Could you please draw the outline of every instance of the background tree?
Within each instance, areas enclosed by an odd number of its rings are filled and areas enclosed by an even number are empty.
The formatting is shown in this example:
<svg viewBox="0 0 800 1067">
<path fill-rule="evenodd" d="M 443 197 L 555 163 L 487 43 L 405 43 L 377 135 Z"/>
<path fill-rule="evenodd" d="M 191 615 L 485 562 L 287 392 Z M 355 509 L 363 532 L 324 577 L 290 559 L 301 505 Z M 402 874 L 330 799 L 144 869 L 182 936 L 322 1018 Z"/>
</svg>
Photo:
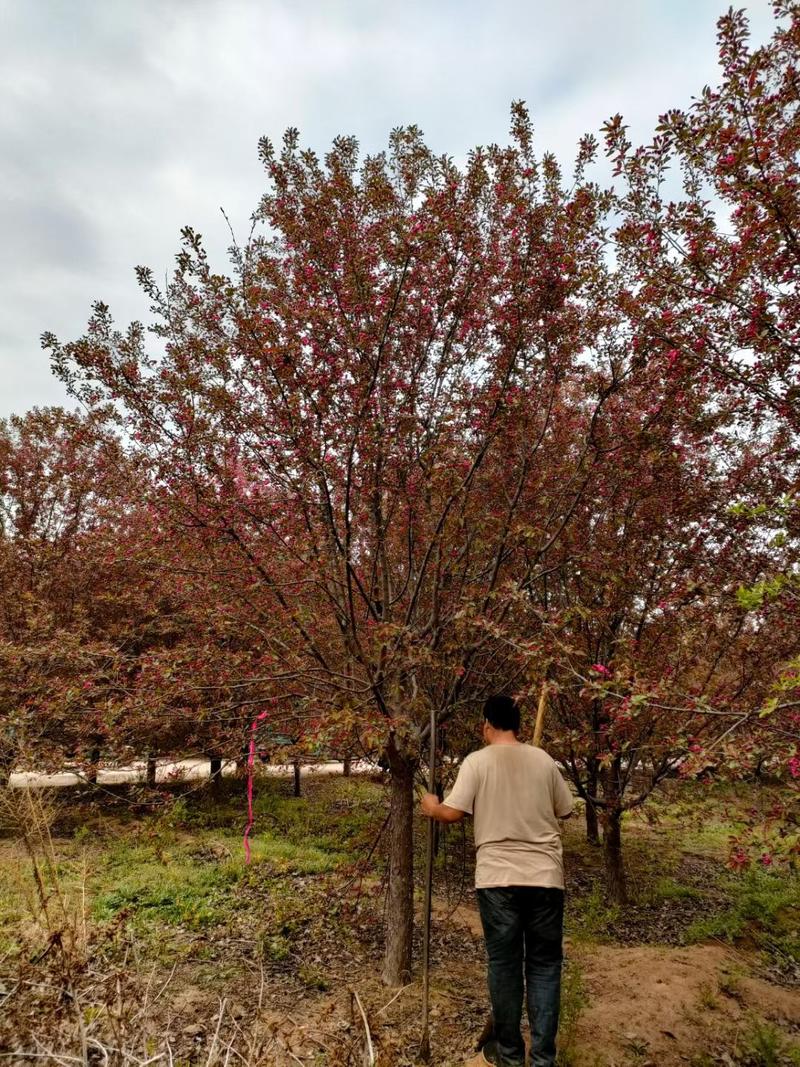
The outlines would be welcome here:
<svg viewBox="0 0 800 1067">
<path fill-rule="evenodd" d="M 155 511 L 145 506 L 147 483 L 142 469 L 128 457 L 99 414 L 86 416 L 57 409 L 38 409 L 0 424 L 0 655 L 2 659 L 2 766 L 6 778 L 14 763 L 58 768 L 66 757 L 79 762 L 89 780 L 95 777 L 101 750 L 107 758 L 129 760 L 143 755 L 224 746 L 234 731 L 230 724 L 232 701 L 228 699 L 228 720 L 208 713 L 210 690 L 217 705 L 231 670 L 232 636 L 222 623 L 225 605 L 206 587 L 201 592 L 188 581 L 195 570 L 185 546 L 166 536 Z M 203 672 L 213 672 L 213 685 L 203 686 Z M 237 660 L 236 678 L 244 672 Z"/>
<path fill-rule="evenodd" d="M 796 624 L 798 583 L 796 557 L 798 527 L 797 452 L 800 415 L 800 350 L 797 337 L 800 198 L 798 182 L 798 60 L 800 56 L 800 6 L 791 0 L 773 3 L 776 20 L 772 38 L 761 47 L 751 49 L 746 14 L 732 9 L 717 23 L 721 77 L 718 86 L 706 88 L 689 109 L 669 111 L 662 117 L 652 143 L 633 149 L 619 115 L 606 125 L 606 145 L 623 181 L 620 202 L 621 224 L 616 235 L 620 267 L 628 278 L 628 302 L 639 325 L 637 344 L 641 351 L 684 367 L 693 381 L 712 384 L 745 432 L 771 437 L 774 460 L 784 463 L 784 484 L 764 488 L 760 502 L 740 508 L 742 523 L 760 523 L 764 536 L 795 545 L 786 566 L 763 571 L 752 586 L 742 573 L 741 604 L 753 607 L 772 602 L 774 619 Z M 788 650 L 785 670 L 765 711 L 779 716 L 771 741 L 783 755 L 784 774 L 798 755 L 797 688 L 797 647 Z"/>
<path fill-rule="evenodd" d="M 17 760 L 35 758 L 46 763 L 62 760 L 65 747 L 85 758 L 102 743 L 106 697 L 118 670 L 119 647 L 114 634 L 126 612 L 119 599 L 128 595 L 113 556 L 104 567 L 100 559 L 106 526 L 119 500 L 121 479 L 132 474 L 117 440 L 102 427 L 100 417 L 74 415 L 57 408 L 38 410 L 0 422 L 0 655 L 2 659 L 2 765 L 5 776 Z"/>
</svg>

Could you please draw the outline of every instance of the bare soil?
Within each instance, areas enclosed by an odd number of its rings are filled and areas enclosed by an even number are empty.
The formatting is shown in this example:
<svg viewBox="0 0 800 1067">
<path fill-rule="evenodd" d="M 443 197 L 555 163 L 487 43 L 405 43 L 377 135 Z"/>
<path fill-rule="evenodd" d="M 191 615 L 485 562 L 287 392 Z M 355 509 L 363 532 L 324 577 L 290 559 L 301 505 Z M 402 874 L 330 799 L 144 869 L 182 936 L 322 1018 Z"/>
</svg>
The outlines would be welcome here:
<svg viewBox="0 0 800 1067">
<path fill-rule="evenodd" d="M 130 804 L 128 813 L 73 805 L 59 809 L 55 841 L 61 882 L 77 905 L 75 930 L 50 901 L 50 926 L 23 901 L 2 900 L 3 886 L 32 888 L 25 849 L 11 837 L 0 843 L 0 934 L 10 939 L 0 949 L 0 1055 L 12 1067 L 50 1063 L 65 1067 L 77 1062 L 119 1067 L 256 1067 L 364 1067 L 411 1067 L 419 1061 L 420 981 L 389 991 L 380 982 L 384 899 L 379 854 L 368 849 L 382 818 L 380 787 L 321 780 L 310 784 L 304 808 L 279 792 L 261 814 L 262 861 L 245 871 L 240 864 L 240 801 L 233 796 L 229 813 L 183 805 L 181 820 L 167 823 Z M 578 819 L 564 837 L 569 888 L 560 1067 L 791 1067 L 800 1063 L 800 991 L 796 963 L 778 969 L 749 934 L 722 942 L 690 943 L 692 923 L 730 905 L 723 858 L 707 850 L 708 818 L 700 808 L 697 821 L 705 837 L 675 827 L 666 807 L 660 824 L 632 823 L 625 832 L 633 900 L 627 909 L 610 909 L 602 896 L 602 851 L 587 845 Z M 431 987 L 431 1067 L 478 1065 L 474 1046 L 489 1013 L 481 926 L 469 886 L 472 862 L 469 838 L 455 834 L 443 840 L 433 927 Z M 345 830 L 358 823 L 359 809 L 367 815 L 351 846 L 352 857 L 368 855 L 366 866 L 319 864 L 328 853 L 339 857 Z M 786 909 L 788 927 L 797 926 L 800 900 Z M 62 950 L 69 935 L 79 944 L 72 956 Z M 82 1026 L 86 1043 L 84 1059 L 78 1038 Z M 89 905 L 83 901 L 88 863 Z M 212 822 L 197 824 L 204 811 Z"/>
<path fill-rule="evenodd" d="M 581 968 L 585 1003 L 574 1025 L 562 1035 L 569 1067 L 676 1067 L 697 1063 L 733 1064 L 754 1018 L 774 1023 L 787 1038 L 800 1038 L 800 991 L 777 986 L 751 974 L 752 960 L 724 946 L 706 945 L 684 947 L 567 945 L 567 965 Z M 373 976 L 329 993 L 286 1001 L 271 994 L 262 1012 L 254 1011 L 247 997 L 228 1006 L 240 1025 L 252 1028 L 257 1020 L 272 1045 L 262 1064 L 281 1067 L 296 1063 L 338 1065 L 361 1063 L 368 1029 L 377 1067 L 403 1067 L 417 1062 L 412 1035 L 419 1033 L 419 985 L 415 983 L 397 991 L 388 990 Z M 484 964 L 474 961 L 440 963 L 432 972 L 431 1022 L 432 1062 L 437 1067 L 478 1067 L 483 1058 L 475 1053 L 475 1042 L 487 1017 Z M 205 1050 L 220 1003 L 210 991 L 192 987 L 183 989 L 170 1003 L 170 1028 Z M 479 920 L 464 909 L 452 921 L 468 938 Z M 366 1016 L 367 1027 L 360 1015 L 356 993 Z"/>
</svg>

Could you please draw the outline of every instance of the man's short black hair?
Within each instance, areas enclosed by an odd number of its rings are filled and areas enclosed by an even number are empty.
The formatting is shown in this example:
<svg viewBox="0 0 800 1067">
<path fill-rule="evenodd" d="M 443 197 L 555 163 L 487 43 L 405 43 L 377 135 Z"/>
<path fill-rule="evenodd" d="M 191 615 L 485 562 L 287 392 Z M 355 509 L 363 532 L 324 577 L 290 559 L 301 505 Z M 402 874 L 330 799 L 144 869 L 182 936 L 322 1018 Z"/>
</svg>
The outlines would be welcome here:
<svg viewBox="0 0 800 1067">
<path fill-rule="evenodd" d="M 511 731 L 518 734 L 520 726 L 520 708 L 510 696 L 503 694 L 498 694 L 488 698 L 483 706 L 484 717 L 493 728 L 500 730 Z"/>
</svg>

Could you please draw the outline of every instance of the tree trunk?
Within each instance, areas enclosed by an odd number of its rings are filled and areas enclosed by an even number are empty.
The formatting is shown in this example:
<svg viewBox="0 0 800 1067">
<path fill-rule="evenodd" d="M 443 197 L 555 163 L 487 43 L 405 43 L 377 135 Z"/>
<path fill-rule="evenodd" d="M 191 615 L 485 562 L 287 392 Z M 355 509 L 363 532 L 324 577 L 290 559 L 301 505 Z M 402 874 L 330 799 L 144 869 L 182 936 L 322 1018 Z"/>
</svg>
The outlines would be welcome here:
<svg viewBox="0 0 800 1067">
<path fill-rule="evenodd" d="M 351 757 L 348 755 L 344 757 L 343 764 L 343 777 L 351 777 Z"/>
<path fill-rule="evenodd" d="M 596 806 L 591 801 L 587 801 L 585 808 L 585 818 L 587 842 L 594 846 L 600 846 L 600 841 L 599 824 Z"/>
<path fill-rule="evenodd" d="M 619 807 L 607 812 L 604 828 L 603 843 L 607 888 L 610 901 L 617 904 L 625 904 L 627 900 L 627 891 L 622 849 L 621 830 L 621 823 L 622 811 Z"/>
<path fill-rule="evenodd" d="M 295 797 L 301 797 L 301 766 L 299 760 L 294 760 L 293 763 L 294 788 L 293 793 Z"/>
<path fill-rule="evenodd" d="M 414 893 L 413 878 L 413 784 L 414 762 L 399 751 L 392 737 L 386 750 L 391 773 L 390 790 L 390 812 L 388 830 L 389 879 L 386 912 L 385 950 L 383 980 L 389 986 L 398 987 L 409 981 L 411 974 Z"/>
<path fill-rule="evenodd" d="M 6 788 L 9 782 L 11 774 L 13 770 L 14 762 L 14 756 L 7 748 L 0 753 L 0 789 Z"/>
<path fill-rule="evenodd" d="M 239 757 L 236 762 L 236 776 L 240 778 L 246 777 L 248 773 L 249 761 L 249 752 L 250 736 L 246 735 L 242 744 Z"/>
<path fill-rule="evenodd" d="M 585 808 L 586 833 L 588 843 L 595 845 L 600 845 L 600 838 L 597 808 L 593 801 L 598 795 L 598 769 L 597 760 L 590 757 L 587 763 L 587 777 L 585 789 L 587 797 Z"/>
<path fill-rule="evenodd" d="M 95 745 L 90 751 L 89 758 L 89 763 L 86 774 L 87 782 L 92 785 L 97 785 L 99 766 L 101 752 L 99 746 Z"/>
<path fill-rule="evenodd" d="M 213 793 L 218 796 L 221 792 L 223 782 L 222 775 L 222 758 L 217 755 L 210 755 L 210 782 Z"/>
<path fill-rule="evenodd" d="M 151 753 L 148 753 L 146 763 L 146 785 L 150 788 L 156 788 L 156 776 L 157 764 L 155 756 Z"/>
</svg>

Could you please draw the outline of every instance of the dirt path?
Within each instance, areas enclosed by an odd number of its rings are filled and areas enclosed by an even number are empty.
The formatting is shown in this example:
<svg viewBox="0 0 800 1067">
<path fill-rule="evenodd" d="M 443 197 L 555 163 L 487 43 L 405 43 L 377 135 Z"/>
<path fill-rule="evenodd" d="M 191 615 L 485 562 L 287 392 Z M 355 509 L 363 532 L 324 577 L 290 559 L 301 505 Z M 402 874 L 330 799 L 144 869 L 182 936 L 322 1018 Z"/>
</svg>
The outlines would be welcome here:
<svg viewBox="0 0 800 1067">
<path fill-rule="evenodd" d="M 584 951 L 573 949 L 572 954 L 582 965 L 587 1003 L 578 1020 L 574 1042 L 576 1067 L 596 1067 L 598 1050 L 603 1049 L 603 1064 L 653 1063 L 663 1067 L 687 1063 L 698 1051 L 709 1052 L 724 1044 L 735 1044 L 753 1014 L 792 1030 L 800 1024 L 800 991 L 779 987 L 748 975 L 747 960 L 722 946 L 701 945 L 678 949 L 649 946 L 625 948 L 606 946 Z"/>
</svg>

